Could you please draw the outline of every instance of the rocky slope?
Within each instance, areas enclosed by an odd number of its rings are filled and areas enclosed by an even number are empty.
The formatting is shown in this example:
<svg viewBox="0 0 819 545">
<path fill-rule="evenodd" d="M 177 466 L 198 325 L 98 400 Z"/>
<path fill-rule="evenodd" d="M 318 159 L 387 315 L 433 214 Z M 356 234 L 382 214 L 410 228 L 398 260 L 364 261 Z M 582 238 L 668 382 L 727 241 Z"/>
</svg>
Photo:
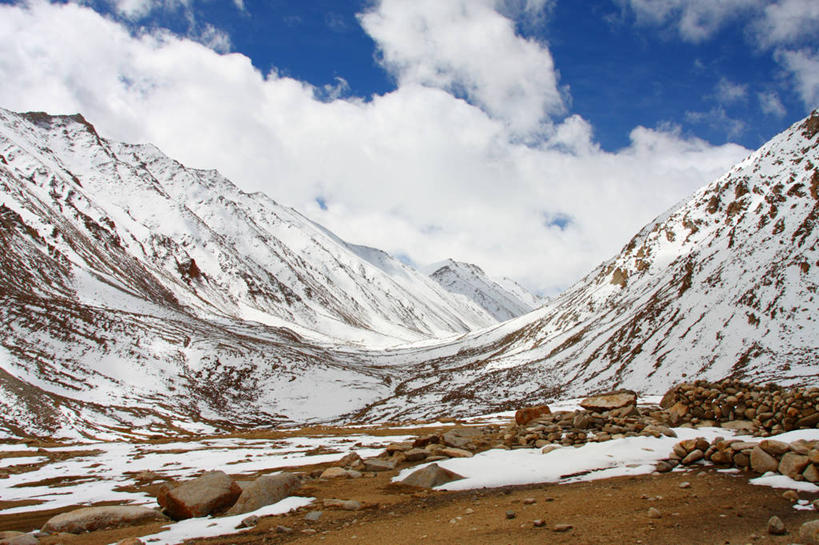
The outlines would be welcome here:
<svg viewBox="0 0 819 545">
<path fill-rule="evenodd" d="M 435 265 L 430 277 L 449 292 L 463 295 L 481 307 L 499 322 L 505 321 L 520 316 L 538 308 L 544 302 L 510 279 L 504 278 L 499 281 L 492 280 L 478 265 L 455 261 L 450 259 L 442 263 Z"/>
<path fill-rule="evenodd" d="M 452 413 L 508 408 L 523 403 L 617 387 L 657 393 L 686 378 L 718 379 L 732 377 L 755 382 L 775 380 L 787 383 L 816 384 L 819 376 L 819 296 L 819 111 L 788 129 L 725 174 L 641 230 L 618 255 L 599 266 L 570 289 L 535 312 L 476 335 L 421 351 L 401 351 L 391 361 L 411 361 L 392 398 L 376 403 L 358 416 L 399 418 L 405 415 Z"/>
</svg>

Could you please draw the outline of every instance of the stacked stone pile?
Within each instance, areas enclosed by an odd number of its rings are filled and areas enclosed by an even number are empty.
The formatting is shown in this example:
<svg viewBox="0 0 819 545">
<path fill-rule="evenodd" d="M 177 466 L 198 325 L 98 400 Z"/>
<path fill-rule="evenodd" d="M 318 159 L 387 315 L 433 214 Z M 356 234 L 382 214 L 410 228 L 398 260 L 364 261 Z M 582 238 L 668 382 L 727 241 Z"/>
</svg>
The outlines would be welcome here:
<svg viewBox="0 0 819 545">
<path fill-rule="evenodd" d="M 670 457 L 658 465 L 658 471 L 669 471 L 678 465 L 689 465 L 705 460 L 722 467 L 735 467 L 742 470 L 748 470 L 761 474 L 769 472 L 776 472 L 798 481 L 819 482 L 819 441 L 811 441 L 799 440 L 789 443 L 768 439 L 757 442 L 729 440 L 719 437 L 710 442 L 703 438 L 689 439 L 676 444 Z"/>
<path fill-rule="evenodd" d="M 702 381 L 681 384 L 666 392 L 660 407 L 667 411 L 669 425 L 676 426 L 686 422 L 696 425 L 721 424 L 740 421 L 748 421 L 747 430 L 758 436 L 767 436 L 797 429 L 819 427 L 819 388 L 788 388 L 771 384 L 758 386 L 734 380 L 726 380 L 715 383 Z"/>
</svg>

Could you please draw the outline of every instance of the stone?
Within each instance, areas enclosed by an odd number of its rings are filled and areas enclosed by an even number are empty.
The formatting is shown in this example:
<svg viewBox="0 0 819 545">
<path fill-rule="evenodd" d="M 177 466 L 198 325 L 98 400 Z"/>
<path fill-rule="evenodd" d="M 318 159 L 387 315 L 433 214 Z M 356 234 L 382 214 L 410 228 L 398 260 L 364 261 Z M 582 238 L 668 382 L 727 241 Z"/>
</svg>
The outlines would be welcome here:
<svg viewBox="0 0 819 545">
<path fill-rule="evenodd" d="M 545 522 L 543 519 L 537 519 L 533 520 L 533 526 L 536 527 L 544 527 L 546 523 Z"/>
<path fill-rule="evenodd" d="M 819 468 L 814 464 L 809 464 L 805 469 L 802 474 L 805 480 L 809 482 L 815 483 L 819 482 Z"/>
<path fill-rule="evenodd" d="M 304 518 L 306 521 L 310 521 L 313 522 L 318 521 L 321 517 L 323 513 L 322 511 L 311 511 L 306 514 Z"/>
<path fill-rule="evenodd" d="M 169 520 L 158 511 L 141 506 L 108 506 L 106 507 L 93 507 L 83 508 L 57 515 L 48 520 L 42 528 L 43 533 L 71 533 L 76 534 L 98 530 L 137 525 L 150 522 Z"/>
<path fill-rule="evenodd" d="M 389 454 L 397 452 L 405 452 L 413 448 L 413 442 L 395 442 L 388 444 L 385 450 Z"/>
<path fill-rule="evenodd" d="M 684 489 L 690 488 L 691 486 L 690 482 L 686 481 L 684 481 L 679 484 L 679 488 Z"/>
<path fill-rule="evenodd" d="M 649 518 L 654 519 L 658 519 L 662 517 L 662 516 L 661 512 L 657 509 L 653 507 L 651 507 L 650 509 L 649 507 L 647 514 Z"/>
<path fill-rule="evenodd" d="M 236 529 L 247 528 L 251 528 L 256 526 L 260 520 L 258 516 L 253 515 L 245 518 L 237 525 Z"/>
<path fill-rule="evenodd" d="M 324 507 L 338 507 L 344 510 L 351 511 L 356 511 L 362 509 L 362 504 L 355 500 L 327 499 L 323 501 Z"/>
<path fill-rule="evenodd" d="M 797 427 L 802 428 L 811 428 L 819 424 L 819 411 L 812 414 L 801 418 L 797 421 Z"/>
<path fill-rule="evenodd" d="M 451 458 L 469 458 L 473 456 L 473 453 L 467 450 L 458 448 L 450 447 L 442 449 L 441 453 Z"/>
<path fill-rule="evenodd" d="M 782 474 L 794 479 L 803 472 L 809 462 L 809 457 L 801 455 L 791 452 L 784 454 L 779 464 L 778 471 Z"/>
<path fill-rule="evenodd" d="M 265 506 L 274 504 L 291 495 L 301 487 L 301 481 L 295 474 L 283 472 L 278 474 L 264 475 L 253 481 L 251 485 L 244 489 L 232 507 L 227 511 L 227 515 L 236 515 L 251 512 Z"/>
<path fill-rule="evenodd" d="M 801 542 L 805 545 L 819 545 L 819 519 L 815 520 L 809 521 L 802 524 L 799 531 L 800 542 Z"/>
<path fill-rule="evenodd" d="M 771 516 L 767 524 L 767 532 L 772 535 L 784 535 L 786 530 L 783 521 L 779 517 L 774 515 L 775 516 Z"/>
<path fill-rule="evenodd" d="M 684 420 L 689 411 L 688 405 L 682 402 L 678 402 L 671 406 L 668 410 L 669 419 L 669 423 L 673 426 L 677 425 Z"/>
<path fill-rule="evenodd" d="M 674 469 L 674 465 L 666 461 L 661 461 L 657 463 L 656 468 L 655 468 L 657 472 L 662 473 L 666 473 L 671 471 Z"/>
<path fill-rule="evenodd" d="M 637 396 L 635 392 L 626 390 L 613 392 L 589 397 L 580 402 L 580 406 L 587 410 L 601 412 L 623 408 L 632 405 L 636 405 L 637 401 Z"/>
<path fill-rule="evenodd" d="M 321 473 L 320 478 L 325 479 L 350 478 L 349 471 L 341 467 L 332 467 L 325 470 Z"/>
<path fill-rule="evenodd" d="M 220 512 L 232 506 L 242 493 L 241 487 L 223 471 L 212 471 L 172 489 L 163 486 L 157 498 L 159 503 L 172 518 L 179 520 L 195 517 L 201 517 Z"/>
<path fill-rule="evenodd" d="M 543 454 L 547 454 L 551 452 L 559 449 L 563 447 L 561 445 L 551 444 L 552 445 L 547 445 L 542 448 L 541 451 Z"/>
<path fill-rule="evenodd" d="M 730 465 L 733 460 L 731 453 L 727 450 L 717 450 L 713 452 L 710 459 L 714 464 L 721 465 Z"/>
<path fill-rule="evenodd" d="M 547 405 L 541 405 L 539 406 L 522 408 L 515 412 L 515 421 L 517 424 L 522 426 L 527 424 L 533 420 L 552 413 L 550 409 Z"/>
<path fill-rule="evenodd" d="M 777 472 L 780 463 L 773 456 L 763 449 L 760 445 L 752 449 L 750 460 L 752 470 L 758 473 Z"/>
<path fill-rule="evenodd" d="M 133 537 L 129 537 L 131 538 L 126 538 L 118 542 L 117 541 L 117 545 L 145 545 L 145 542 L 140 539 Z"/>
<path fill-rule="evenodd" d="M 704 457 L 704 452 L 699 449 L 695 449 L 690 452 L 681 460 L 681 464 L 685 465 L 689 465 L 694 463 L 700 460 Z"/>
<path fill-rule="evenodd" d="M 786 490 L 786 491 L 782 493 L 782 497 L 792 502 L 796 502 L 799 500 L 799 496 L 797 491 L 793 490 Z"/>
<path fill-rule="evenodd" d="M 275 529 L 277 533 L 288 534 L 290 534 L 294 532 L 292 528 L 281 525 L 277 525 Z"/>
<path fill-rule="evenodd" d="M 811 463 L 819 465 L 819 449 L 815 448 L 810 450 L 808 456 Z"/>
<path fill-rule="evenodd" d="M 522 503 L 525 505 L 531 505 L 536 503 L 536 500 L 537 499 L 529 497 L 531 498 L 525 498 Z"/>
<path fill-rule="evenodd" d="M 395 467 L 395 463 L 391 461 L 384 460 L 376 458 L 364 459 L 364 469 L 367 471 L 380 472 L 393 470 Z"/>
<path fill-rule="evenodd" d="M 510 511 L 506 511 L 506 518 L 508 519 L 512 519 L 516 518 L 516 514 L 514 511 L 508 510 Z"/>
<path fill-rule="evenodd" d="M 432 488 L 454 481 L 465 478 L 463 476 L 441 467 L 434 463 L 415 471 L 400 482 L 406 485 L 425 488 Z"/>
<path fill-rule="evenodd" d="M 428 454 L 426 450 L 419 448 L 414 448 L 404 453 L 406 461 L 411 462 L 421 461 L 425 459 Z"/>
<path fill-rule="evenodd" d="M 750 434 L 755 431 L 756 427 L 751 421 L 745 420 L 733 420 L 722 422 L 720 425 L 722 428 Z"/>
<path fill-rule="evenodd" d="M 38 545 L 40 542 L 38 538 L 31 534 L 20 533 L 22 534 L 12 537 L 6 539 L 0 540 L 0 544 L 5 545 Z"/>
<path fill-rule="evenodd" d="M 354 452 L 350 452 L 339 460 L 335 465 L 341 467 L 351 467 L 362 462 L 361 458 L 358 454 Z"/>
<path fill-rule="evenodd" d="M 444 433 L 441 437 L 443 443 L 447 446 L 457 448 L 471 448 L 473 439 L 480 434 L 480 430 L 469 428 L 457 428 Z"/>
<path fill-rule="evenodd" d="M 557 524 L 553 526 L 552 530 L 555 532 L 561 533 L 570 531 L 574 527 L 570 524 Z"/>
<path fill-rule="evenodd" d="M 791 450 L 790 445 L 784 442 L 770 439 L 765 439 L 759 443 L 759 447 L 766 452 L 771 455 L 776 457 L 781 456 Z"/>
</svg>

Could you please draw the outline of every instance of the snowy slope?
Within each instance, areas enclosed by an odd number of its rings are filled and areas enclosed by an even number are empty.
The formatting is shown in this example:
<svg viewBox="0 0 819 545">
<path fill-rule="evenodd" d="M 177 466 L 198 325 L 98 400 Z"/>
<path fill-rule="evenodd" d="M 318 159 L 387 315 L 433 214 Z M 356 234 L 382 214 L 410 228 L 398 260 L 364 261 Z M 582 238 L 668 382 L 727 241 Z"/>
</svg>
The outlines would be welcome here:
<svg viewBox="0 0 819 545">
<path fill-rule="evenodd" d="M 429 276 L 449 292 L 462 295 L 475 303 L 485 310 L 499 322 L 511 319 L 532 311 L 543 303 L 537 297 L 529 293 L 521 286 L 510 279 L 505 278 L 500 281 L 494 281 L 478 266 L 449 259 L 435 266 L 435 270 Z"/>
<path fill-rule="evenodd" d="M 155 290 L 202 317 L 214 314 L 291 327 L 306 335 L 316 333 L 330 338 L 386 344 L 455 335 L 494 323 L 493 319 L 476 306 L 452 296 L 428 278 L 383 253 L 376 262 L 291 209 L 279 205 L 262 194 L 245 194 L 215 171 L 187 169 L 149 145 L 130 145 L 106 141 L 80 116 L 19 115 L 0 110 L 0 152 L 4 156 L 2 175 L 5 205 L 33 219 L 50 244 L 64 253 L 77 269 L 108 274 L 139 295 L 150 298 Z M 78 253 L 75 237 L 90 235 L 96 248 Z M 136 274 L 110 262 L 112 256 L 142 270 Z M 59 226 L 50 234 L 49 225 Z"/>
<path fill-rule="evenodd" d="M 819 111 L 810 116 L 781 134 L 725 174 L 641 230 L 617 256 L 599 266 L 570 289 L 535 312 L 468 337 L 422 350 L 408 350 L 383 357 L 397 365 L 409 362 L 392 398 L 379 401 L 358 417 L 396 418 L 429 414 L 466 414 L 476 410 L 513 408 L 525 403 L 619 387 L 660 394 L 676 382 L 700 378 L 718 379 L 730 376 L 750 380 L 819 385 L 819 142 Z"/>
</svg>

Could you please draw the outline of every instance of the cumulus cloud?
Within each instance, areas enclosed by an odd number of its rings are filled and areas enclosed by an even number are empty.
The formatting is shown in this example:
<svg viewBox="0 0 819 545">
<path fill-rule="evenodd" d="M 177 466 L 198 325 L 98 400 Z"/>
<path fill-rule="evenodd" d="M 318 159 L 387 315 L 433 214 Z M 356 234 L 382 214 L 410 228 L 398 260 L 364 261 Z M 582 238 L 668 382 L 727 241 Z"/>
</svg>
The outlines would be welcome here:
<svg viewBox="0 0 819 545">
<path fill-rule="evenodd" d="M 763 47 L 771 47 L 794 44 L 799 44 L 802 40 L 819 35 L 819 3 L 814 0 L 781 0 L 777 2 L 772 2 L 765 6 L 762 16 L 757 19 L 753 26 L 756 38 Z"/>
<path fill-rule="evenodd" d="M 351 242 L 375 246 L 424 264 L 449 257 L 478 263 L 492 274 L 512 277 L 548 294 L 565 287 L 618 250 L 645 222 L 715 177 L 748 152 L 737 145 L 716 146 L 681 135 L 675 128 L 634 128 L 630 146 L 616 153 L 602 152 L 593 140 L 593 128 L 578 115 L 551 122 L 544 110 L 560 108 L 550 56 L 544 46 L 517 40 L 483 1 L 461 7 L 499 32 L 483 36 L 505 51 L 512 69 L 499 68 L 499 77 L 516 77 L 521 66 L 549 67 L 545 96 L 525 88 L 516 108 L 552 128 L 540 143 L 522 142 L 518 131 L 528 125 L 493 102 L 493 93 L 504 94 L 503 83 L 486 81 L 485 68 L 460 54 L 457 46 L 426 62 L 411 49 L 429 50 L 414 37 L 390 35 L 388 23 L 368 22 L 379 44 L 393 52 L 400 85 L 392 92 L 366 100 L 354 97 L 336 98 L 300 81 L 271 72 L 263 75 L 241 54 L 221 54 L 193 40 L 160 32 L 134 32 L 84 6 L 33 1 L 24 6 L 0 5 L 0 106 L 20 111 L 82 112 L 104 136 L 131 142 L 153 142 L 171 156 L 192 167 L 219 169 L 246 191 L 260 191 L 297 208 Z M 485 27 L 462 20 L 455 34 L 459 37 Z M 424 73 L 431 66 L 448 71 L 442 84 Z M 453 82 L 472 83 L 465 101 Z M 435 15 L 413 20 L 431 22 L 441 16 L 436 6 L 429 6 Z M 431 34 L 421 26 L 420 35 L 443 40 L 434 30 Z M 476 39 L 466 50 L 482 54 Z M 501 62 L 487 51 L 489 65 Z"/>
<path fill-rule="evenodd" d="M 785 116 L 786 110 L 777 93 L 772 91 L 759 93 L 758 92 L 757 97 L 759 101 L 761 110 L 766 114 L 781 118 Z"/>
<path fill-rule="evenodd" d="M 513 131 L 523 136 L 541 132 L 550 125 L 550 114 L 561 113 L 564 108 L 552 57 L 547 48 L 535 41 L 516 35 L 514 22 L 497 11 L 495 0 L 454 0 L 443 2 L 439 0 L 383 0 L 360 16 L 361 24 L 377 43 L 383 66 L 396 77 L 399 86 L 417 84 L 442 89 L 462 97 L 504 123 Z"/>
<path fill-rule="evenodd" d="M 718 81 L 715 92 L 717 101 L 722 104 L 731 104 L 743 101 L 747 98 L 748 87 L 747 85 L 735 83 L 724 77 Z"/>
<path fill-rule="evenodd" d="M 795 51 L 781 50 L 777 53 L 777 57 L 792 74 L 796 84 L 797 89 L 803 101 L 808 108 L 814 108 L 819 106 L 819 52 L 805 49 Z"/>
<path fill-rule="evenodd" d="M 617 0 L 623 9 L 630 9 L 634 14 L 638 23 L 648 25 L 668 25 L 675 29 L 683 39 L 692 42 L 701 42 L 709 38 L 731 20 L 744 16 L 747 11 L 758 9 L 765 4 L 763 0 Z"/>
</svg>

